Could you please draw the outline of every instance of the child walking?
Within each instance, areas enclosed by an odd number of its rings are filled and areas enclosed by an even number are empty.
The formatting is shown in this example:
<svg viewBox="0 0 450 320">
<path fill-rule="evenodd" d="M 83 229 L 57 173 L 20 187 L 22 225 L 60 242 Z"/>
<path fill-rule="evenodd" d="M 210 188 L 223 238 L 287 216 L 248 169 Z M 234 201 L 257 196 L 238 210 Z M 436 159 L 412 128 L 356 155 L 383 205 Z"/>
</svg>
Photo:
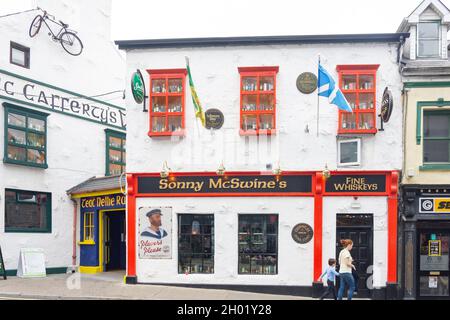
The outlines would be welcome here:
<svg viewBox="0 0 450 320">
<path fill-rule="evenodd" d="M 324 300 L 326 298 L 331 294 L 333 296 L 334 300 L 337 300 L 335 285 L 336 276 L 339 276 L 339 274 L 336 270 L 336 263 L 337 263 L 336 259 L 329 259 L 328 264 L 329 266 L 327 267 L 325 271 L 319 279 L 321 282 L 325 275 L 327 276 L 327 282 L 328 286 L 325 292 L 320 299 L 320 300 Z"/>
</svg>

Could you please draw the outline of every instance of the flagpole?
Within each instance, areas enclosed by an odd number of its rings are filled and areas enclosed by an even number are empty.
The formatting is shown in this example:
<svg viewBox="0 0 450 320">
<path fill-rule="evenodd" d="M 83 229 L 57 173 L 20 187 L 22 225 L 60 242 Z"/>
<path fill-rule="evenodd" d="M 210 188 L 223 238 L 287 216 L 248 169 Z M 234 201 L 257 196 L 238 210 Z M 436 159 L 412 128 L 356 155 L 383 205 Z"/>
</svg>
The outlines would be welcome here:
<svg viewBox="0 0 450 320">
<path fill-rule="evenodd" d="M 320 100 L 319 89 L 320 89 L 318 86 L 317 101 L 317 137 L 319 137 L 319 131 L 320 119 L 319 121 L 320 113 Z M 319 53 L 318 58 L 318 85 L 320 85 L 320 70 L 321 58 Z"/>
</svg>

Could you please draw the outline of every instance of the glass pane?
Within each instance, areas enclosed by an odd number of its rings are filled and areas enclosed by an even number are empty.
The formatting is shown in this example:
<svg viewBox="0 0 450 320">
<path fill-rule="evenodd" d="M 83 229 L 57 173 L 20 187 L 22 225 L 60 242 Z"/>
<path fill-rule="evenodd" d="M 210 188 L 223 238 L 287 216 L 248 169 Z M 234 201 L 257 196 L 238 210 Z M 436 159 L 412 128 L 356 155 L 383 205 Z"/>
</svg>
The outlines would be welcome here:
<svg viewBox="0 0 450 320">
<path fill-rule="evenodd" d="M 152 80 L 152 93 L 166 93 L 166 80 L 164 79 L 155 79 L 157 80 Z"/>
<path fill-rule="evenodd" d="M 355 142 L 348 142 L 340 143 L 340 163 L 344 164 L 349 163 L 357 163 L 358 161 L 358 142 L 354 141 Z"/>
<path fill-rule="evenodd" d="M 420 276 L 420 296 L 425 297 L 429 296 L 430 297 L 449 297 L 449 278 L 440 276 Z"/>
<path fill-rule="evenodd" d="M 422 38 L 430 38 L 439 39 L 439 31 L 440 27 L 439 23 L 420 23 L 419 26 L 419 37 Z"/>
<path fill-rule="evenodd" d="M 449 271 L 449 245 L 450 235 L 439 232 L 434 233 L 421 233 L 420 238 L 420 271 Z"/>
<path fill-rule="evenodd" d="M 8 113 L 8 125 L 10 125 L 20 127 L 26 127 L 26 117 L 24 116 L 12 113 Z"/>
<path fill-rule="evenodd" d="M 122 162 L 122 158 L 121 157 L 122 153 L 119 151 L 115 151 L 117 150 L 110 149 L 109 152 L 109 157 L 110 161 L 115 162 Z"/>
<path fill-rule="evenodd" d="M 262 94 L 261 96 L 260 94 L 260 99 L 259 110 L 262 111 L 274 111 L 275 100 L 273 95 L 271 94 Z"/>
<path fill-rule="evenodd" d="M 245 130 L 257 130 L 257 120 L 256 116 L 252 115 L 243 115 L 242 125 L 242 129 Z"/>
<path fill-rule="evenodd" d="M 20 203 L 16 202 L 16 192 L 7 191 L 5 197 L 5 205 L 6 209 L 5 216 L 5 224 L 6 228 L 35 229 L 42 229 L 47 227 L 47 201 L 49 201 L 46 194 L 36 194 L 37 201 L 34 203 Z"/>
<path fill-rule="evenodd" d="M 442 115 L 429 113 L 425 113 L 424 118 L 424 136 L 427 137 L 446 137 L 444 138 L 450 137 L 450 115 Z"/>
<path fill-rule="evenodd" d="M 242 107 L 242 111 L 256 111 L 257 109 L 257 96 L 255 95 L 244 95 L 243 98 Z"/>
<path fill-rule="evenodd" d="M 250 260 L 251 260 L 251 274 L 254 274 L 259 275 L 263 274 L 263 259 L 261 255 L 254 255 L 256 256 L 252 256 Z"/>
<path fill-rule="evenodd" d="M 122 139 L 114 137 L 110 137 L 109 140 L 109 146 L 114 148 L 121 149 Z"/>
<path fill-rule="evenodd" d="M 169 93 L 181 93 L 183 89 L 182 84 L 182 79 L 169 79 Z"/>
<path fill-rule="evenodd" d="M 17 144 L 26 145 L 26 133 L 23 131 L 11 129 L 8 129 L 8 142 L 11 143 Z"/>
<path fill-rule="evenodd" d="M 168 112 L 182 112 L 182 97 L 180 96 L 173 96 L 169 97 L 169 103 Z"/>
<path fill-rule="evenodd" d="M 257 77 L 243 77 L 242 84 L 243 82 L 243 86 L 242 90 L 245 91 L 257 91 Z"/>
<path fill-rule="evenodd" d="M 109 166 L 109 172 L 110 170 L 109 174 L 112 175 L 119 175 L 123 172 L 122 170 L 122 166 L 115 164 L 110 163 Z"/>
<path fill-rule="evenodd" d="M 43 135 L 31 133 L 28 133 L 27 140 L 28 147 L 29 146 L 40 148 L 44 148 L 45 146 L 45 136 Z"/>
<path fill-rule="evenodd" d="M 28 149 L 27 152 L 27 156 L 28 162 L 39 164 L 45 164 L 45 152 L 36 150 Z"/>
<path fill-rule="evenodd" d="M 374 129 L 375 125 L 374 122 L 374 116 L 372 113 L 368 113 L 366 114 L 360 114 L 359 117 L 359 129 L 363 130 L 367 130 Z"/>
<path fill-rule="evenodd" d="M 191 261 L 191 257 L 189 256 L 184 255 L 180 255 L 179 260 L 179 272 L 180 274 L 185 273 L 191 273 L 191 269 L 190 267 Z"/>
<path fill-rule="evenodd" d="M 275 126 L 274 115 L 270 114 L 266 115 L 260 115 L 260 129 L 265 130 L 270 130 L 275 128 Z"/>
<path fill-rule="evenodd" d="M 342 80 L 343 78 L 343 89 L 346 90 L 356 90 L 357 86 L 356 82 L 357 80 L 356 75 L 343 75 Z"/>
<path fill-rule="evenodd" d="M 277 257 L 275 256 L 265 256 L 264 259 L 263 264 L 264 262 L 264 274 L 271 275 L 277 274 Z"/>
<path fill-rule="evenodd" d="M 274 77 L 272 76 L 268 77 L 261 77 L 260 80 L 260 85 L 259 90 L 262 91 L 273 91 L 274 89 Z"/>
<path fill-rule="evenodd" d="M 126 163 L 126 152 L 122 152 L 122 162 L 125 163 Z"/>
<path fill-rule="evenodd" d="M 355 130 L 356 128 L 356 115 L 354 114 L 347 113 L 342 115 L 342 129 L 347 130 Z"/>
<path fill-rule="evenodd" d="M 11 48 L 11 59 L 13 63 L 18 64 L 24 66 L 26 63 L 26 53 L 16 48 Z"/>
<path fill-rule="evenodd" d="M 439 56 L 440 50 L 440 45 L 439 40 L 420 40 L 419 43 L 419 56 L 426 57 L 432 57 Z"/>
<path fill-rule="evenodd" d="M 353 93 L 351 94 L 347 93 L 346 95 L 345 93 L 345 96 L 347 100 L 354 111 L 356 109 L 357 101 L 357 95 Z"/>
<path fill-rule="evenodd" d="M 250 274 L 251 270 L 250 269 L 250 256 L 248 255 L 240 255 L 239 258 L 239 273 L 242 274 Z"/>
<path fill-rule="evenodd" d="M 182 125 L 182 116 L 171 116 L 167 119 L 169 119 L 169 123 L 168 124 L 170 133 L 171 132 L 178 132 L 183 130 Z"/>
<path fill-rule="evenodd" d="M 450 140 L 424 140 L 424 162 L 429 163 L 446 163 L 450 162 L 450 156 L 449 152 L 450 144 Z"/>
<path fill-rule="evenodd" d="M 25 162 L 26 160 L 26 149 L 22 148 L 21 148 L 10 146 L 7 147 L 8 159 L 16 161 L 21 161 Z"/>
<path fill-rule="evenodd" d="M 45 121 L 33 118 L 29 118 L 28 121 L 28 128 L 33 130 L 41 132 L 45 132 Z"/>
<path fill-rule="evenodd" d="M 374 87 L 374 76 L 372 75 L 360 75 L 359 80 L 359 89 L 364 90 L 372 90 Z"/>
<path fill-rule="evenodd" d="M 165 126 L 166 118 L 164 117 L 152 117 L 152 132 L 160 132 L 158 133 L 166 132 L 166 124 Z"/>
<path fill-rule="evenodd" d="M 373 110 L 374 108 L 374 95 L 370 93 L 360 93 L 359 98 L 359 109 L 362 110 Z"/>
<path fill-rule="evenodd" d="M 152 111 L 155 112 L 166 112 L 166 97 L 156 96 L 158 97 L 152 97 Z"/>
</svg>

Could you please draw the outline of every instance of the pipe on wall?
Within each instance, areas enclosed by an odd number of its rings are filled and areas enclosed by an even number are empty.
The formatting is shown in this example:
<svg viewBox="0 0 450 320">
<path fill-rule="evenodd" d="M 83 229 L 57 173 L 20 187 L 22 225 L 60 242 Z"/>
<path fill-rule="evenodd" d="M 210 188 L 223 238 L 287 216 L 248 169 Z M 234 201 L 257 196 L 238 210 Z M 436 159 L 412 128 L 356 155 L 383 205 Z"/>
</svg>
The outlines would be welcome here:
<svg viewBox="0 0 450 320">
<path fill-rule="evenodd" d="M 73 207 L 73 239 L 72 266 L 72 273 L 76 273 L 77 257 L 77 219 L 78 205 L 77 200 L 72 199 Z"/>
</svg>

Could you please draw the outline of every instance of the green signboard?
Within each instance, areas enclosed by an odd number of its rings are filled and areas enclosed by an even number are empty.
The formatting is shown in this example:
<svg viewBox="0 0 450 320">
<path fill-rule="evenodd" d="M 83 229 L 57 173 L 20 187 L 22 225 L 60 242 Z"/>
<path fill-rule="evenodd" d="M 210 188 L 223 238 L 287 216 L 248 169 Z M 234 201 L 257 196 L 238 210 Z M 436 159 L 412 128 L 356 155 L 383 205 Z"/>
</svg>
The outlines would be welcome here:
<svg viewBox="0 0 450 320">
<path fill-rule="evenodd" d="M 0 276 L 3 275 L 3 279 L 6 280 L 7 278 L 6 272 L 6 268 L 4 262 L 2 254 L 1 245 L 0 248 Z"/>
<path fill-rule="evenodd" d="M 138 69 L 132 76 L 131 84 L 131 88 L 133 96 L 137 104 L 142 104 L 145 100 L 145 87 L 144 80 L 142 74 Z"/>
</svg>

